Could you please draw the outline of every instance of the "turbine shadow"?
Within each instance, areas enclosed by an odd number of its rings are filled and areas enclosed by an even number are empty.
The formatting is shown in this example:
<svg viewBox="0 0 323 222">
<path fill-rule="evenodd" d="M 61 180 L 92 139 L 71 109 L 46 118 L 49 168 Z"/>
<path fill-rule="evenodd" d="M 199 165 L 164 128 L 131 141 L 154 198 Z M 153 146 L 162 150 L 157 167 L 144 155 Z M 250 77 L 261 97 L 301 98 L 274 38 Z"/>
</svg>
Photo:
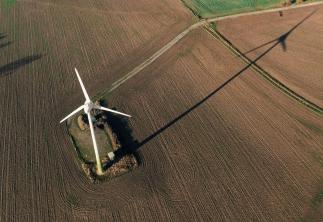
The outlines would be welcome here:
<svg viewBox="0 0 323 222">
<path fill-rule="evenodd" d="M 0 68 L 0 76 L 2 75 L 6 75 L 10 74 L 17 69 L 30 63 L 31 63 L 36 60 L 40 59 L 42 57 L 41 53 L 40 55 L 36 55 L 28 56 L 10 63 L 1 67 Z"/>
<path fill-rule="evenodd" d="M 314 11 L 303 19 L 302 21 L 297 24 L 291 29 L 278 38 L 270 42 L 271 43 L 275 42 L 273 45 L 260 55 L 258 57 L 251 61 L 243 68 L 232 76 L 218 87 L 194 105 L 166 124 L 137 144 L 132 144 L 131 143 L 132 147 L 123 147 L 118 150 L 118 158 L 121 158 L 119 157 L 128 153 L 133 153 L 139 149 L 141 147 L 160 134 L 174 124 L 197 108 L 217 93 L 221 90 L 227 85 L 235 79 L 242 74 L 249 68 L 273 49 L 278 45 L 285 41 L 290 34 L 300 25 L 307 19 L 315 13 L 315 11 Z M 268 44 L 270 43 L 265 43 Z"/>
<path fill-rule="evenodd" d="M 11 44 L 13 43 L 11 42 L 8 42 L 0 44 L 0 48 L 3 48 L 10 45 Z"/>
<path fill-rule="evenodd" d="M 136 158 L 136 159 L 139 165 L 140 163 L 140 159 L 139 155 L 134 148 L 138 147 L 138 141 L 133 138 L 132 134 L 132 130 L 130 126 L 129 125 L 128 118 L 108 112 L 104 111 L 107 118 L 106 122 L 111 128 L 113 132 L 114 133 L 115 133 L 117 138 L 121 145 L 119 149 L 115 151 L 115 159 L 112 161 L 107 162 L 103 167 L 104 170 L 108 169 L 112 165 L 117 162 L 123 157 L 128 154 L 133 154 Z M 101 105 L 108 107 L 107 104 L 103 104 L 106 102 L 102 101 L 101 100 Z M 117 109 L 113 108 L 111 108 L 115 110 Z"/>
<path fill-rule="evenodd" d="M 254 48 L 243 53 L 242 52 L 243 56 L 245 56 L 250 53 L 270 44 L 276 42 L 274 43 L 279 43 L 282 47 L 283 51 L 287 51 L 287 46 L 286 41 L 287 39 L 293 31 L 309 18 L 315 13 L 316 13 L 317 9 L 315 10 L 304 18 L 298 23 L 288 31 L 282 35 L 275 39 L 265 43 L 261 44 L 261 45 Z M 242 56 L 237 56 L 240 57 Z"/>
<path fill-rule="evenodd" d="M 0 33 L 0 39 L 6 38 L 7 35 L 6 35 L 2 33 Z"/>
</svg>

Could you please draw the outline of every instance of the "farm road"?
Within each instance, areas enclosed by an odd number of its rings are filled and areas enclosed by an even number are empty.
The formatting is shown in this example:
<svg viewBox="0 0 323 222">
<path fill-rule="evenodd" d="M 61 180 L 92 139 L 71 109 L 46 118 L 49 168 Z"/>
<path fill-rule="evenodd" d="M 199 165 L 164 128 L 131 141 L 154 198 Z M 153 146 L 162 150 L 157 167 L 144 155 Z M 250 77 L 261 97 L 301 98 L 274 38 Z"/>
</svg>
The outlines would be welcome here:
<svg viewBox="0 0 323 222">
<path fill-rule="evenodd" d="M 105 94 L 110 93 L 117 89 L 117 88 L 136 75 L 146 67 L 152 63 L 178 42 L 183 38 L 191 31 L 204 25 L 206 25 L 211 22 L 222 21 L 220 20 L 231 19 L 236 18 L 244 16 L 255 15 L 266 13 L 284 11 L 291 10 L 297 8 L 313 6 L 323 4 L 323 2 L 313 2 L 315 3 L 310 3 L 281 8 L 277 8 L 259 11 L 243 13 L 208 19 L 203 19 L 187 28 L 178 35 L 168 43 L 146 60 L 131 71 L 113 83 L 107 90 L 103 91 L 98 94 L 99 97 Z M 293 93 L 295 92 L 290 92 Z"/>
</svg>

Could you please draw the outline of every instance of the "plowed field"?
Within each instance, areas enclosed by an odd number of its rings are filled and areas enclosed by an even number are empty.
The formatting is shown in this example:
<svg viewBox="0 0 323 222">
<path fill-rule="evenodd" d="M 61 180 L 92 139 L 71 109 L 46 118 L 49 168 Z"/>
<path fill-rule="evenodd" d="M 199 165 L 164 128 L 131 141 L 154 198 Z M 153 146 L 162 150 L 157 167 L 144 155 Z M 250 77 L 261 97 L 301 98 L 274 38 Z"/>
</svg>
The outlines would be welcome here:
<svg viewBox="0 0 323 222">
<path fill-rule="evenodd" d="M 280 44 L 257 63 L 291 89 L 321 107 L 323 107 L 323 77 L 322 73 L 323 65 L 322 61 L 323 57 L 323 40 L 322 36 L 323 30 L 323 7 L 320 6 L 284 11 L 281 17 L 278 13 L 268 13 L 260 15 L 241 17 L 237 19 L 229 19 L 218 23 L 218 30 L 246 55 L 251 58 L 255 58 L 278 41 Z"/>
<path fill-rule="evenodd" d="M 65 125 L 60 125 L 59 120 L 83 102 L 83 96 L 73 71 L 74 65 L 78 68 L 90 95 L 103 90 L 143 61 L 192 23 L 193 19 L 181 4 L 174 1 L 140 0 L 131 2 L 122 0 L 108 1 L 26 1 L 20 0 L 9 7 L 1 5 L 0 40 L 0 187 L 0 221 L 213 221 L 276 221 L 310 219 L 317 220 L 322 217 L 323 152 L 322 119 L 278 90 L 251 70 L 240 72 L 246 65 L 228 51 L 203 29 L 194 30 L 153 63 L 109 95 L 109 106 L 117 108 L 134 116 L 129 123 L 133 130 L 133 136 L 139 143 L 137 150 L 141 157 L 141 165 L 134 171 L 105 183 L 92 184 L 83 173 Z M 233 76 L 238 73 L 237 77 L 227 82 Z"/>
<path fill-rule="evenodd" d="M 161 202 L 159 208 L 167 210 L 167 215 L 176 220 L 209 220 L 214 219 L 228 221 L 276 221 L 320 218 L 319 208 L 323 203 L 313 204 L 322 191 L 323 170 L 322 166 L 323 124 L 322 118 L 317 116 L 278 90 L 257 74 L 249 70 L 240 72 L 246 65 L 235 58 L 204 30 L 197 30 L 192 33 L 182 43 L 160 58 L 160 60 L 116 91 L 112 102 L 123 109 L 130 108 L 135 117 L 132 121 L 135 136 L 140 142 L 139 150 L 144 158 L 143 170 Z M 225 82 L 237 73 L 240 74 L 230 82 Z"/>
</svg>

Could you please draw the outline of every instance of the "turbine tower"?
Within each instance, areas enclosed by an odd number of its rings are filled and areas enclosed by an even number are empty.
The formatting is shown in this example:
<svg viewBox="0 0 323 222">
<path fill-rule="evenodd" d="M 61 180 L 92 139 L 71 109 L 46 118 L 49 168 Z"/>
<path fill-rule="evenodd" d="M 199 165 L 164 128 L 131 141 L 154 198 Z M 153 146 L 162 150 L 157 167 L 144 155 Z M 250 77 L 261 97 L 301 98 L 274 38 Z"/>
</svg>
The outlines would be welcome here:
<svg viewBox="0 0 323 222">
<path fill-rule="evenodd" d="M 61 120 L 60 123 L 64 122 L 66 120 L 83 109 L 84 111 L 87 115 L 91 133 L 93 145 L 95 153 L 96 160 L 97 166 L 97 172 L 100 176 L 101 175 L 103 174 L 102 167 L 100 159 L 96 140 L 92 121 L 91 110 L 93 109 L 97 109 L 110 112 L 128 117 L 132 117 L 130 115 L 123 113 L 104 107 L 94 104 L 90 99 L 84 86 L 77 69 L 75 67 L 75 71 L 85 97 L 85 101 L 84 105 L 81 106 L 76 109 L 71 113 Z M 114 157 L 114 152 L 109 152 L 108 155 L 111 161 Z"/>
</svg>

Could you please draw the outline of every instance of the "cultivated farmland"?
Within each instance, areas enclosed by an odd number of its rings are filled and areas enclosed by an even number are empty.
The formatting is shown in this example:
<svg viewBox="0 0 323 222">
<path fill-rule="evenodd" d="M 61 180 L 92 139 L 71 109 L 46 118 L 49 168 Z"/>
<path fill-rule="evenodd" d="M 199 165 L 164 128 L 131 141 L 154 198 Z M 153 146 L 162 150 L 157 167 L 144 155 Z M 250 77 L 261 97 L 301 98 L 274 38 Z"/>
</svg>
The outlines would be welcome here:
<svg viewBox="0 0 323 222">
<path fill-rule="evenodd" d="M 94 95 L 96 91 L 108 87 L 116 78 L 131 69 L 193 22 L 193 18 L 181 3 L 165 1 L 134 1 L 130 4 L 126 1 L 33 1 L 23 0 L 9 6 L 1 1 L 0 46 L 0 108 L 1 129 L 0 140 L 1 162 L 0 170 L 0 221 L 64 221 L 84 219 L 88 218 L 98 221 L 94 213 L 97 208 L 102 211 L 112 204 L 117 208 L 125 205 L 131 196 L 119 193 L 117 199 L 111 198 L 109 190 L 120 186 L 114 182 L 100 186 L 93 186 L 85 176 L 79 166 L 77 157 L 64 125 L 58 125 L 60 119 L 84 100 L 73 72 L 73 66 L 78 67 L 90 95 Z M 131 189 L 133 182 L 128 182 L 121 191 L 133 193 L 140 192 Z M 103 214 L 102 220 L 112 220 L 114 213 L 104 216 L 108 211 Z M 86 208 L 77 206 L 81 203 L 86 204 Z"/>
<path fill-rule="evenodd" d="M 260 15 L 241 17 L 237 19 L 231 19 L 219 22 L 217 26 L 220 32 L 243 53 L 251 59 L 256 58 L 276 43 L 280 43 L 261 59 L 258 64 L 291 89 L 319 106 L 323 107 L 323 77 L 322 73 L 323 65 L 322 61 L 323 57 L 323 40 L 322 36 L 323 28 L 323 16 L 322 12 L 323 8 L 319 6 L 293 10 L 284 12 L 282 16 L 277 13 L 269 13 Z"/>
<path fill-rule="evenodd" d="M 322 118 L 278 90 L 252 70 L 241 71 L 247 65 L 233 55 L 212 36 L 202 28 L 191 32 L 157 60 L 121 86 L 105 96 L 110 107 L 115 107 L 134 116 L 129 122 L 133 138 L 139 142 L 133 147 L 141 158 L 141 165 L 132 172 L 104 183 L 92 184 L 83 173 L 65 125 L 59 125 L 59 120 L 84 100 L 72 68 L 77 66 L 90 95 L 95 96 L 138 65 L 191 24 L 195 20 L 180 2 L 149 0 L 125 1 L 121 0 L 71 1 L 20 0 L 8 7 L 1 3 L 0 44 L 0 118 L 1 122 L 0 147 L 0 221 L 215 221 L 274 221 L 317 220 L 322 218 L 323 151 Z"/>
<path fill-rule="evenodd" d="M 116 91 L 111 101 L 123 109 L 130 106 L 135 118 L 131 121 L 135 136 L 140 141 L 139 150 L 144 158 L 143 170 L 150 175 L 152 186 L 156 188 L 156 196 L 162 196 L 161 209 L 167 209 L 168 215 L 177 221 L 195 219 L 205 220 L 213 218 L 226 221 L 263 221 L 268 220 L 281 221 L 287 218 L 294 220 L 319 218 L 321 203 L 313 204 L 322 191 L 322 147 L 323 143 L 322 130 L 323 120 L 282 93 L 257 74 L 249 70 L 243 72 L 228 84 L 223 86 L 228 79 L 238 73 L 246 66 L 222 47 L 211 35 L 202 30 L 197 30 L 150 67 Z M 181 211 L 184 206 L 191 214 L 187 216 L 187 211 Z M 121 100 L 128 97 L 128 101 Z"/>
<path fill-rule="evenodd" d="M 6 57 L 8 63 L 16 58 L 10 58 L 11 54 L 18 58 L 18 54 L 11 49 L 18 46 L 18 42 L 13 42 L 15 37 L 22 47 L 22 41 L 29 41 L 23 49 L 19 49 L 20 54 L 29 54 L 37 49 L 44 57 L 46 53 L 55 61 L 50 69 L 56 68 L 55 77 L 71 84 L 73 88 L 78 89 L 78 83 L 74 81 L 74 74 L 66 76 L 65 73 L 70 72 L 74 66 L 78 67 L 86 82 L 89 80 L 96 81 L 96 85 L 105 88 L 116 79 L 121 74 L 125 73 L 133 68 L 145 58 L 151 55 L 186 27 L 193 23 L 194 18 L 189 13 L 180 3 L 173 3 L 171 8 L 168 2 L 138 1 L 129 4 L 124 1 L 86 1 L 73 1 L 38 1 L 23 0 L 10 7 L 1 7 L 1 32 L 8 35 L 7 41 L 11 41 L 12 47 L 3 47 L 2 52 Z M 93 78 L 98 74 L 104 78 Z M 89 88 L 90 94 L 94 94 L 93 89 Z"/>
</svg>

